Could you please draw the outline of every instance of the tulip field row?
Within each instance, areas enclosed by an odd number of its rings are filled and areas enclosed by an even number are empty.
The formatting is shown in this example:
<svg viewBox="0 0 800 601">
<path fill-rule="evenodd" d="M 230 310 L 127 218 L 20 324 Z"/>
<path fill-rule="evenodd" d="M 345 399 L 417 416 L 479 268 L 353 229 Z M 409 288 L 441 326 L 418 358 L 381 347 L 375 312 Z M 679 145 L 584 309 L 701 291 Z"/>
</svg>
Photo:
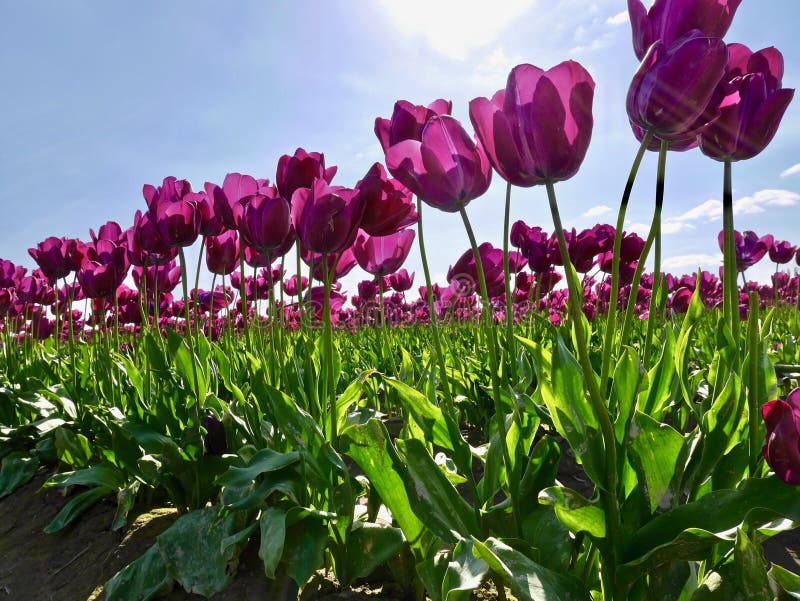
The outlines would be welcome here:
<svg viewBox="0 0 800 601">
<path fill-rule="evenodd" d="M 65 489 L 65 503 L 45 532 L 68 530 L 96 502 L 116 499 L 112 530 L 121 530 L 144 507 L 173 506 L 180 515 L 146 552 L 104 584 L 106 600 L 155 600 L 176 586 L 209 597 L 230 585 L 243 550 L 254 545 L 275 598 L 294 599 L 316 571 L 327 569 L 344 588 L 380 570 L 396 581 L 409 599 L 464 600 L 487 581 L 523 600 L 771 599 L 800 597 L 800 575 L 764 561 L 762 542 L 800 524 L 800 249 L 793 243 L 733 227 L 732 164 L 759 154 L 774 136 L 794 91 L 782 88 L 783 58 L 774 47 L 756 51 L 723 40 L 740 0 L 657 0 L 651 8 L 629 1 L 635 55 L 642 61 L 628 92 L 627 111 L 639 148 L 622 195 L 616 222 L 578 231 L 561 222 L 555 184 L 577 174 L 591 141 L 594 80 L 578 62 L 566 61 L 548 70 L 525 64 L 512 68 L 505 88 L 468 105 L 475 138 L 452 115 L 452 103 L 439 99 L 426 106 L 398 100 L 390 117 L 375 119 L 375 133 L 386 156 L 351 188 L 333 183 L 337 172 L 320 153 L 300 149 L 279 159 L 274 181 L 237 173 L 201 187 L 173 177 L 143 188 L 144 203 L 127 229 L 110 221 L 82 240 L 52 236 L 29 249 L 35 270 L 0 259 L 0 498 L 12 494 L 41 470 L 50 470 L 45 486 Z M 670 153 L 697 148 L 722 184 L 723 226 L 717 240 L 725 260 L 717 273 L 664 274 L 660 250 L 665 164 Z M 442 282 L 431 282 L 425 248 L 424 213 L 447 212 L 465 228 L 464 249 Z M 644 153 L 658 152 L 653 224 L 645 238 L 623 230 L 628 203 Z M 466 208 L 487 191 L 493 175 L 507 182 L 503 239 L 497 245 L 476 240 Z M 538 185 L 546 187 L 552 224 L 509 223 L 512 191 Z M 763 260 L 776 265 L 769 282 L 749 281 L 747 270 Z M 424 272 L 409 274 L 403 265 L 415 243 L 420 249 Z M 357 266 L 369 275 L 351 291 L 339 282 Z M 187 264 L 185 248 L 200 246 L 198 264 Z"/>
</svg>

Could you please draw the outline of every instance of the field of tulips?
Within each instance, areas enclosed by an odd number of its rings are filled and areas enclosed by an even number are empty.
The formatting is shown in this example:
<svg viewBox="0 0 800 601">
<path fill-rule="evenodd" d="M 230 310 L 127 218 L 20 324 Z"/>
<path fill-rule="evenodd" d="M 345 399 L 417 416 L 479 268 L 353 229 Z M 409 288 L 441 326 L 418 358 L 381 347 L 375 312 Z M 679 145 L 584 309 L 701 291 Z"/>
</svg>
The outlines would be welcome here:
<svg viewBox="0 0 800 601">
<path fill-rule="evenodd" d="M 629 1 L 635 52 L 642 61 L 627 95 L 628 116 L 640 145 L 622 194 L 617 221 L 577 232 L 561 221 L 555 183 L 576 176 L 590 143 L 595 82 L 579 63 L 569 60 L 547 70 L 523 63 L 510 72 L 506 88 L 468 105 L 476 139 L 453 116 L 445 99 L 421 106 L 398 100 L 390 117 L 375 119 L 375 133 L 386 155 L 352 189 L 334 183 L 336 172 L 319 153 L 299 149 L 279 160 L 274 181 L 237 173 L 201 187 L 173 177 L 143 188 L 144 204 L 127 229 L 108 221 L 84 240 L 50 237 L 29 250 L 35 270 L 0 260 L 0 499 L 47 469 L 46 487 L 65 489 L 64 504 L 44 532 L 70 529 L 94 504 L 111 499 L 118 507 L 109 529 L 122 531 L 143 507 L 174 507 L 180 515 L 147 551 L 104 584 L 106 600 L 155 600 L 175 587 L 208 597 L 231 585 L 243 550 L 255 545 L 274 598 L 294 599 L 317 571 L 325 569 L 344 588 L 381 570 L 411 599 L 466 600 L 486 581 L 521 600 L 683 600 L 800 598 L 800 575 L 764 561 L 762 542 L 800 524 L 800 251 L 793 243 L 734 229 L 731 164 L 759 154 L 773 138 L 794 91 L 782 88 L 783 58 L 775 48 L 754 51 L 723 41 L 739 1 L 686 0 L 678 13 L 662 10 L 669 2 L 658 0 L 649 12 L 638 1 Z M 723 226 L 717 241 L 725 259 L 718 273 L 668 274 L 661 269 L 661 217 L 666 157 L 698 146 L 713 175 L 722 180 Z M 453 213 L 454 227 L 464 226 L 464 247 L 443 282 L 432 282 L 426 262 L 423 210 Z M 623 231 L 627 206 L 642 157 L 649 149 L 659 156 L 652 225 L 647 238 Z M 494 174 L 507 182 L 504 233 L 498 247 L 475 239 L 466 208 L 485 192 Z M 513 187 L 545 187 L 553 222 L 548 224 L 509 223 Z M 762 260 L 776 264 L 770 283 L 747 280 L 747 270 Z M 420 278 L 401 267 L 416 242 L 425 267 Z M 370 276 L 349 292 L 338 282 L 357 266 Z M 185 248 L 200 245 L 200 262 L 188 265 Z M 210 290 L 199 289 L 204 269 L 212 275 Z"/>
</svg>

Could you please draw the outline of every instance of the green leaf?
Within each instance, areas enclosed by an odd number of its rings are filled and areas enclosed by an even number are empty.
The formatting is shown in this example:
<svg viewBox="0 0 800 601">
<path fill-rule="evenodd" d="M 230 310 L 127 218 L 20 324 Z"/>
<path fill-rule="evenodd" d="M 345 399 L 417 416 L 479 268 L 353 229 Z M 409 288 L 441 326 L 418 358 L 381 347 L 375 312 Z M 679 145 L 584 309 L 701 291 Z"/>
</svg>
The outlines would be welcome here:
<svg viewBox="0 0 800 601">
<path fill-rule="evenodd" d="M 597 540 L 605 538 L 606 534 L 605 514 L 602 509 L 575 491 L 565 487 L 553 486 L 543 490 L 538 494 L 540 503 L 553 506 L 556 515 L 563 525 L 574 533 L 585 532 Z"/>
<path fill-rule="evenodd" d="M 101 499 L 114 491 L 105 487 L 96 487 L 85 491 L 79 494 L 69 501 L 49 524 L 45 527 L 44 532 L 50 534 L 58 531 L 69 525 L 83 513 Z"/>
<path fill-rule="evenodd" d="M 565 527 L 555 514 L 554 508 L 547 506 L 538 506 L 535 510 L 528 513 L 522 525 L 523 536 L 526 542 L 540 551 L 537 561 L 545 567 L 560 572 L 565 572 L 571 557 L 574 542 L 569 533 L 569 529 Z"/>
<path fill-rule="evenodd" d="M 65 472 L 56 474 L 46 481 L 43 487 L 82 485 L 85 486 L 99 486 L 111 489 L 122 489 L 125 485 L 125 478 L 121 470 L 109 462 L 104 462 L 79 470 L 71 472 Z"/>
<path fill-rule="evenodd" d="M 514 595 L 521 601 L 546 601 L 550 600 L 567 601 L 590 601 L 591 597 L 578 580 L 552 571 L 538 564 L 519 552 L 496 539 L 490 538 L 484 543 L 473 539 L 476 552 L 508 585 Z"/>
<path fill-rule="evenodd" d="M 774 563 L 767 575 L 778 584 L 791 598 L 800 599 L 800 576 Z"/>
<path fill-rule="evenodd" d="M 38 469 L 39 463 L 38 457 L 28 457 L 21 453 L 15 453 L 5 457 L 0 465 L 0 499 L 8 495 L 21 486 L 25 484 L 32 479 Z"/>
<path fill-rule="evenodd" d="M 354 579 L 367 577 L 380 565 L 397 556 L 404 542 L 401 529 L 358 521 L 350 532 L 346 542 L 347 550 L 347 573 L 350 583 Z M 346 586 L 349 582 L 344 582 Z"/>
<path fill-rule="evenodd" d="M 454 450 L 454 445 L 450 438 L 445 419 L 440 408 L 429 401 L 425 395 L 404 383 L 392 378 L 383 378 L 384 383 L 396 391 L 403 405 L 409 412 L 425 433 L 426 441 L 450 451 Z"/>
<path fill-rule="evenodd" d="M 661 355 L 647 375 L 648 388 L 642 390 L 640 396 L 642 400 L 641 411 L 660 420 L 664 410 L 673 400 L 677 392 L 677 386 L 675 366 L 675 350 L 676 344 L 673 329 L 669 324 L 664 324 L 664 343 Z"/>
<path fill-rule="evenodd" d="M 362 376 L 352 381 L 345 390 L 338 398 L 336 403 L 337 419 L 337 432 L 341 432 L 346 427 L 349 408 L 360 400 L 363 392 L 363 385 Z"/>
<path fill-rule="evenodd" d="M 685 404 L 686 403 L 691 406 L 693 402 L 693 393 L 690 388 L 689 377 L 688 373 L 690 356 L 689 352 L 692 335 L 695 326 L 703 316 L 704 309 L 700 294 L 700 286 L 696 286 L 694 291 L 686 314 L 684 318 L 675 348 L 674 359 L 676 371 L 679 377 L 679 382 Z"/>
<path fill-rule="evenodd" d="M 174 580 L 168 574 L 166 566 L 159 550 L 158 545 L 154 544 L 142 555 L 120 571 L 104 584 L 105 601 L 148 601 L 167 594 L 172 590 Z"/>
<path fill-rule="evenodd" d="M 235 522 L 236 516 L 232 514 L 220 519 L 218 507 L 208 507 L 203 509 L 192 511 L 182 516 L 168 529 L 157 537 L 157 544 L 170 576 L 180 583 L 187 592 L 200 594 L 208 597 L 223 590 L 232 582 L 238 558 L 231 549 L 223 550 L 223 542 L 236 532 Z"/>
<path fill-rule="evenodd" d="M 734 548 L 734 562 L 737 567 L 741 592 L 748 601 L 773 601 L 773 596 L 763 559 L 761 548 L 751 542 L 748 536 L 742 529 L 738 529 L 736 541 Z"/>
<path fill-rule="evenodd" d="M 640 366 L 638 356 L 632 348 L 624 346 L 614 371 L 613 382 L 611 392 L 612 405 L 617 408 L 617 416 L 615 424 L 615 435 L 619 444 L 623 444 L 626 432 L 634 413 L 640 376 Z"/>
<path fill-rule="evenodd" d="M 187 389 L 192 391 L 196 400 L 202 403 L 208 391 L 208 381 L 206 375 L 208 368 L 204 369 L 204 363 L 189 347 L 186 339 L 172 330 L 167 330 L 168 343 L 176 369 Z"/>
<path fill-rule="evenodd" d="M 278 471 L 290 465 L 299 461 L 300 454 L 295 451 L 288 453 L 281 453 L 265 448 L 256 453 L 251 459 L 246 467 L 238 467 L 232 466 L 217 479 L 217 483 L 224 486 L 239 487 L 249 486 L 259 476 L 264 473 Z"/>
<path fill-rule="evenodd" d="M 405 468 L 389 438 L 388 433 L 383 423 L 376 419 L 371 419 L 365 424 L 349 428 L 342 433 L 341 449 L 355 461 L 368 477 L 371 485 L 375 489 L 398 523 L 411 547 L 423 555 L 430 538 L 423 524 L 414 512 L 404 485 Z"/>
<path fill-rule="evenodd" d="M 277 567 L 283 554 L 286 531 L 286 512 L 278 507 L 270 507 L 260 515 L 260 545 L 258 554 L 263 562 L 266 577 L 274 580 Z"/>
<path fill-rule="evenodd" d="M 407 471 L 403 474 L 407 493 L 414 510 L 426 526 L 442 539 L 446 541 L 456 542 L 459 536 L 465 538 L 480 533 L 479 525 L 473 510 L 459 494 L 443 473 L 420 440 L 397 440 L 398 449 L 407 466 Z"/>
<path fill-rule="evenodd" d="M 463 540 L 458 543 L 453 551 L 451 560 L 447 565 L 441 586 L 441 600 L 446 601 L 469 601 L 472 596 L 472 592 L 479 587 L 483 579 L 489 571 L 489 566 L 484 560 L 473 553 L 474 543 L 470 540 Z"/>
<path fill-rule="evenodd" d="M 309 516 L 287 529 L 284 553 L 288 575 L 296 582 L 298 586 L 303 587 L 314 572 L 323 566 L 324 560 L 324 553 L 328 540 L 328 528 L 321 520 L 314 516 Z"/>
<path fill-rule="evenodd" d="M 668 509 L 671 505 L 675 496 L 681 494 L 677 489 L 682 471 L 681 459 L 684 449 L 684 439 L 679 433 L 667 424 L 663 424 L 640 412 L 636 412 L 629 436 L 630 453 L 629 457 L 639 476 L 639 482 L 645 484 L 646 495 L 649 501 L 651 514 L 659 508 Z"/>
<path fill-rule="evenodd" d="M 140 486 L 140 482 L 136 480 L 118 492 L 117 497 L 117 510 L 111 528 L 113 532 L 125 526 L 128 513 L 132 510 L 135 504 L 136 496 Z"/>
<path fill-rule="evenodd" d="M 74 433 L 65 427 L 61 427 L 55 431 L 55 443 L 57 452 L 60 460 L 64 463 L 72 467 L 78 468 L 86 466 L 89 462 L 92 456 L 92 451 L 88 439 L 81 433 Z"/>
</svg>

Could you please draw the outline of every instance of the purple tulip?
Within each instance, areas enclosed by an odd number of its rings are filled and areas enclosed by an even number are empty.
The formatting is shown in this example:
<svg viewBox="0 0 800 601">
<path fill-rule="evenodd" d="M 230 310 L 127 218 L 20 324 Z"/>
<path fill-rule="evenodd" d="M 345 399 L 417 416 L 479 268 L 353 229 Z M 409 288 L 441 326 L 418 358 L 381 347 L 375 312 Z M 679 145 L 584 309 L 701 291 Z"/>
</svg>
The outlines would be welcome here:
<svg viewBox="0 0 800 601">
<path fill-rule="evenodd" d="M 157 289 L 160 293 L 172 291 L 180 281 L 181 273 L 180 267 L 172 260 L 167 263 L 159 265 L 149 266 L 146 270 L 142 267 L 137 266 L 132 269 L 131 275 L 136 286 L 140 288 L 144 285 L 147 291 L 151 294 Z"/>
<path fill-rule="evenodd" d="M 421 141 L 423 129 L 429 120 L 435 116 L 450 115 L 452 111 L 452 102 L 438 99 L 427 106 L 414 105 L 407 101 L 399 100 L 395 104 L 391 119 L 376 118 L 374 130 L 385 154 L 393 146 L 405 140 L 414 140 Z"/>
<path fill-rule="evenodd" d="M 479 245 L 478 250 L 483 268 L 488 292 L 490 297 L 496 297 L 502 295 L 505 291 L 505 279 L 503 261 L 503 251 L 494 247 L 489 242 Z M 469 294 L 478 290 L 479 285 L 477 267 L 472 250 L 467 250 L 449 269 L 447 275 L 447 281 L 451 284 L 458 282 L 462 290 Z"/>
<path fill-rule="evenodd" d="M 773 400 L 764 404 L 762 408 L 762 414 L 767 430 L 766 442 L 763 447 L 762 452 L 768 464 L 780 479 L 791 485 L 800 485 L 800 389 L 796 388 L 790 392 L 785 400 Z"/>
<path fill-rule="evenodd" d="M 221 187 L 207 181 L 204 188 L 207 196 L 213 207 L 215 218 L 225 227 L 229 229 L 237 229 L 233 212 L 235 207 L 243 198 L 259 194 L 259 185 L 256 179 L 251 176 L 238 173 L 228 173 L 225 178 Z"/>
<path fill-rule="evenodd" d="M 0 259 L 0 288 L 8 288 L 15 287 L 24 276 L 27 271 L 24 267 L 15 265 L 13 262 Z"/>
<path fill-rule="evenodd" d="M 650 47 L 632 81 L 627 94 L 627 112 L 631 123 L 645 130 L 652 129 L 657 138 L 684 140 L 701 130 L 716 114 L 715 106 L 709 107 L 717 86 L 724 74 L 727 61 L 727 49 L 722 39 L 706 37 L 700 30 L 693 30 L 667 46 L 663 41 L 658 41 Z"/>
<path fill-rule="evenodd" d="M 375 298 L 379 291 L 379 285 L 377 281 L 373 280 L 364 280 L 359 282 L 357 286 L 358 295 L 361 300 L 371 300 Z"/>
<path fill-rule="evenodd" d="M 243 239 L 247 244 L 266 252 L 279 247 L 286 238 L 292 226 L 289 202 L 277 195 L 277 189 L 271 188 L 272 196 L 259 194 L 245 198 L 234 213 L 235 221 Z"/>
<path fill-rule="evenodd" d="M 86 297 L 94 299 L 99 299 L 111 297 L 127 275 L 128 266 L 125 247 L 108 240 L 98 240 L 97 243 L 88 246 L 79 271 L 77 273 L 77 278 Z"/>
<path fill-rule="evenodd" d="M 424 202 L 446 212 L 456 212 L 474 198 L 480 196 L 487 190 L 491 180 L 491 167 L 483 147 L 471 138 L 456 119 L 446 116 L 431 116 L 422 131 L 421 140 L 405 139 L 388 148 L 386 155 L 386 161 L 389 171 Z"/>
<path fill-rule="evenodd" d="M 158 203 L 156 211 L 156 227 L 164 243 L 172 247 L 186 247 L 192 245 L 198 237 L 200 232 L 201 216 L 198 206 L 199 194 L 189 193 L 183 197 Z"/>
<path fill-rule="evenodd" d="M 72 263 L 69 258 L 68 249 L 68 240 L 64 238 L 49 237 L 37 244 L 37 248 L 29 248 L 28 252 L 38 265 L 48 280 L 52 282 L 69 274 L 72 270 Z"/>
<path fill-rule="evenodd" d="M 415 238 L 415 230 L 403 230 L 387 236 L 372 236 L 362 231 L 357 236 L 353 248 L 353 252 L 360 267 L 377 278 L 397 271 L 406 259 Z"/>
<path fill-rule="evenodd" d="M 773 242 L 768 251 L 769 256 L 771 261 L 777 264 L 787 264 L 794 258 L 797 248 L 789 243 L 788 241 L 773 241 Z"/>
<path fill-rule="evenodd" d="M 384 167 L 379 163 L 375 163 L 363 178 L 356 185 L 365 202 L 365 211 L 362 221 L 361 228 L 368 234 L 374 236 L 385 236 L 396 232 L 416 223 L 418 219 L 411 192 L 396 179 L 388 178 Z"/>
<path fill-rule="evenodd" d="M 634 52 L 641 61 L 652 44 L 659 40 L 667 46 L 693 29 L 701 30 L 706 36 L 722 38 L 727 33 L 741 0 L 656 0 L 648 11 L 641 0 L 628 0 L 628 8 L 632 30 Z"/>
<path fill-rule="evenodd" d="M 137 211 L 134 218 L 134 224 L 127 237 L 127 245 L 130 262 L 137 265 L 151 265 L 168 261 L 177 256 L 177 248 L 168 246 L 158 233 L 157 222 L 154 215 L 148 211 L 144 213 Z"/>
<path fill-rule="evenodd" d="M 772 46 L 755 52 L 741 44 L 729 44 L 729 56 L 726 72 L 717 89 L 717 95 L 721 100 L 719 117 L 703 130 L 699 138 L 701 152 L 718 161 L 735 161 L 749 159 L 760 153 L 769 143 L 776 133 L 781 120 L 793 97 L 794 89 L 781 89 L 781 82 L 784 70 L 782 54 Z"/>
<path fill-rule="evenodd" d="M 308 280 L 305 276 L 301 276 L 300 281 L 300 286 L 298 286 L 298 280 L 297 275 L 294 275 L 283 282 L 283 288 L 285 293 L 290 296 L 297 296 L 308 287 Z"/>
<path fill-rule="evenodd" d="M 515 66 L 508 77 L 506 88 L 495 93 L 491 100 L 481 97 L 470 101 L 470 117 L 477 134 L 494 168 L 502 178 L 514 185 L 525 187 L 542 184 L 547 180 L 558 181 L 568 179 L 576 174 L 586 154 L 591 137 L 593 124 L 592 107 L 595 84 L 588 72 L 578 62 L 566 61 L 546 71 L 529 64 Z"/>
<path fill-rule="evenodd" d="M 220 275 L 227 275 L 233 272 L 239 265 L 239 242 L 237 232 L 233 230 L 229 230 L 217 236 L 210 236 L 206 238 L 206 264 L 210 272 Z"/>
<path fill-rule="evenodd" d="M 358 191 L 340 186 L 331 186 L 323 179 L 317 179 L 311 188 L 299 188 L 293 194 L 291 204 L 292 221 L 299 239 L 304 248 L 317 253 L 333 253 L 340 252 L 352 245 L 358 231 L 364 211 L 364 202 Z"/>
<path fill-rule="evenodd" d="M 326 168 L 324 154 L 315 152 L 307 152 L 302 148 L 297 148 L 293 156 L 285 155 L 281 156 L 278 162 L 276 177 L 276 185 L 280 195 L 287 199 L 291 199 L 296 190 L 302 188 L 311 188 L 315 180 L 322 179 L 329 185 L 337 171 L 337 166 Z"/>
<path fill-rule="evenodd" d="M 409 275 L 406 269 L 401 269 L 389 275 L 389 281 L 391 288 L 397 292 L 404 292 L 410 290 L 413 285 L 415 272 Z"/>
<path fill-rule="evenodd" d="M 773 235 L 766 235 L 760 238 L 754 231 L 749 231 L 739 232 L 734 229 L 734 244 L 736 259 L 737 270 L 742 273 L 748 268 L 758 263 L 767 253 L 773 242 Z M 724 231 L 720 231 L 718 235 L 718 242 L 720 250 L 724 251 Z"/>
</svg>

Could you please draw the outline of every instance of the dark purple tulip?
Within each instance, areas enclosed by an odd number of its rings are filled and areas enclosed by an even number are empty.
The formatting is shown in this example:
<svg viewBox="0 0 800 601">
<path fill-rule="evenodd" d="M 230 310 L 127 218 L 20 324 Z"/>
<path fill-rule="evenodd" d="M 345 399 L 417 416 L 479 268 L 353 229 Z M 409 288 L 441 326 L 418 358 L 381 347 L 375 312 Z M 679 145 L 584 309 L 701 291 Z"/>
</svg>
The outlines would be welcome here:
<svg viewBox="0 0 800 601">
<path fill-rule="evenodd" d="M 223 423 L 214 414 L 210 413 L 202 420 L 202 425 L 206 432 L 204 439 L 204 444 L 206 455 L 216 455 L 220 456 L 228 452 L 225 427 Z"/>
<path fill-rule="evenodd" d="M 353 252 L 361 268 L 375 276 L 380 277 L 397 271 L 406 259 L 415 238 L 415 230 L 403 230 L 387 236 L 371 236 L 363 231 L 358 234 L 353 246 Z"/>
<path fill-rule="evenodd" d="M 365 203 L 365 211 L 362 221 L 361 228 L 367 233 L 374 236 L 385 236 L 394 233 L 416 223 L 418 219 L 411 192 L 397 180 L 389 178 L 381 163 L 375 163 L 363 178 L 356 185 Z"/>
<path fill-rule="evenodd" d="M 52 282 L 69 274 L 72 270 L 72 263 L 69 258 L 68 249 L 68 240 L 64 238 L 49 237 L 38 244 L 36 248 L 29 248 L 28 252 L 38 265 L 46 277 Z"/>
<path fill-rule="evenodd" d="M 641 0 L 628 0 L 628 8 L 632 30 L 634 51 L 638 59 L 642 60 L 650 46 L 659 39 L 668 47 L 672 42 L 694 29 L 700 30 L 709 37 L 723 38 L 731 24 L 737 9 L 742 0 L 656 0 L 648 11 Z"/>
<path fill-rule="evenodd" d="M 671 306 L 674 311 L 678 313 L 687 313 L 691 299 L 693 294 L 693 290 L 687 287 L 679 287 L 673 294 L 671 298 Z"/>
<path fill-rule="evenodd" d="M 373 300 L 379 291 L 379 285 L 377 281 L 373 280 L 363 280 L 357 284 L 357 289 L 360 300 Z"/>
<path fill-rule="evenodd" d="M 741 44 L 729 44 L 729 56 L 726 72 L 718 87 L 717 94 L 721 101 L 719 117 L 703 130 L 699 138 L 701 152 L 718 161 L 735 161 L 749 159 L 760 153 L 769 143 L 776 133 L 781 120 L 793 97 L 794 90 L 780 88 L 784 70 L 782 54 L 772 46 L 753 53 L 748 47 Z"/>
<path fill-rule="evenodd" d="M 168 246 L 162 239 L 158 232 L 157 224 L 154 214 L 148 211 L 144 213 L 137 211 L 135 216 L 132 235 L 128 234 L 127 243 L 131 263 L 139 265 L 150 265 L 167 261 L 177 256 L 177 248 Z"/>
<path fill-rule="evenodd" d="M 664 139 L 684 139 L 693 132 L 701 130 L 715 115 L 714 107 L 709 107 L 716 88 L 724 74 L 728 56 L 725 44 L 721 39 L 706 37 L 700 30 L 693 30 L 668 46 L 659 40 L 651 46 L 634 76 L 628 91 L 626 107 L 630 122 L 646 130 L 651 128 L 657 136 Z"/>
<path fill-rule="evenodd" d="M 734 229 L 734 242 L 737 270 L 742 272 L 756 264 L 766 255 L 773 241 L 773 237 L 770 234 L 760 237 L 753 231 L 738 232 Z M 718 242 L 720 249 L 724 251 L 724 232 L 720 231 L 718 235 Z"/>
<path fill-rule="evenodd" d="M 271 264 L 271 258 L 268 254 L 246 244 L 244 246 L 244 255 L 245 263 L 250 266 L 256 268 L 265 267 Z M 238 277 L 236 273 L 232 274 Z"/>
<path fill-rule="evenodd" d="M 200 234 L 203 236 L 215 236 L 220 234 L 224 231 L 225 227 L 217 218 L 214 210 L 213 199 L 205 192 L 198 192 L 198 207 L 201 217 Z"/>
<path fill-rule="evenodd" d="M 24 277 L 16 287 L 16 294 L 19 300 L 25 303 L 29 303 L 44 304 L 49 288 L 45 279 L 32 275 Z"/>
<path fill-rule="evenodd" d="M 0 260 L 0 288 L 8 288 L 15 287 L 26 273 L 27 269 L 21 266 L 17 266 L 13 262 L 6 260 Z"/>
<path fill-rule="evenodd" d="M 479 245 L 478 250 L 483 268 L 488 292 L 490 297 L 496 297 L 502 295 L 505 291 L 505 282 L 503 262 L 503 251 L 493 247 L 489 242 Z M 457 281 L 464 292 L 470 294 L 479 290 L 479 284 L 477 268 L 472 250 L 467 250 L 447 272 L 447 281 L 451 284 Z"/>
<path fill-rule="evenodd" d="M 99 240 L 94 244 L 88 246 L 80 268 L 77 274 L 77 278 L 86 297 L 94 299 L 99 299 L 111 297 L 126 276 L 128 267 L 125 247 L 108 240 Z"/>
<path fill-rule="evenodd" d="M 799 247 L 795 256 L 795 261 L 799 267 L 800 265 L 800 249 Z"/>
<path fill-rule="evenodd" d="M 283 283 L 283 288 L 285 293 L 290 296 L 298 296 L 301 291 L 306 289 L 308 285 L 308 280 L 305 276 L 301 276 L 300 280 L 301 284 L 298 288 L 298 282 L 297 275 L 293 275 L 293 276 L 287 279 Z"/>
<path fill-rule="evenodd" d="M 421 141 L 424 127 L 431 118 L 438 115 L 450 115 L 452 111 L 452 102 L 438 99 L 427 106 L 414 105 L 407 101 L 399 100 L 395 104 L 391 119 L 376 118 L 374 130 L 385 154 L 393 146 L 405 140 L 414 140 Z"/>
<path fill-rule="evenodd" d="M 771 261 L 778 264 L 787 264 L 794 258 L 797 248 L 789 243 L 788 241 L 774 241 L 774 240 L 768 251 L 769 255 Z"/>
<path fill-rule="evenodd" d="M 165 244 L 172 247 L 184 247 L 192 245 L 200 234 L 201 215 L 198 205 L 200 194 L 189 193 L 179 198 L 159 200 L 156 206 L 156 225 L 159 234 Z"/>
<path fill-rule="evenodd" d="M 502 178 L 514 185 L 525 187 L 542 184 L 547 180 L 558 181 L 568 179 L 577 173 L 588 148 L 593 128 L 592 105 L 595 84 L 589 73 L 577 62 L 566 61 L 546 71 L 529 64 L 515 66 L 508 77 L 506 88 L 495 93 L 491 100 L 481 97 L 470 101 L 470 117 L 477 134 L 494 168 Z"/>
<path fill-rule="evenodd" d="M 217 236 L 210 236 L 206 238 L 206 264 L 210 272 L 220 275 L 227 275 L 233 272 L 239 266 L 239 244 L 237 232 L 233 230 L 229 230 Z"/>
<path fill-rule="evenodd" d="M 620 254 L 622 261 L 629 262 L 637 261 L 640 257 L 643 251 L 645 244 L 645 240 L 635 233 L 625 234 L 624 231 L 622 236 Z"/>
<path fill-rule="evenodd" d="M 317 179 L 321 179 L 330 184 L 337 171 L 337 166 L 326 168 L 324 154 L 315 152 L 307 152 L 302 148 L 297 148 L 292 156 L 282 155 L 278 161 L 276 177 L 276 185 L 280 195 L 287 199 L 291 199 L 296 190 L 302 188 L 311 188 Z"/>
<path fill-rule="evenodd" d="M 216 219 L 229 229 L 237 229 L 233 212 L 235 206 L 244 198 L 258 194 L 258 182 L 251 176 L 238 173 L 228 173 L 225 178 L 221 187 L 209 182 L 205 182 L 205 192 L 213 207 Z"/>
<path fill-rule="evenodd" d="M 98 232 L 96 234 L 93 229 L 89 230 L 91 239 L 95 243 L 99 240 L 109 240 L 116 243 L 119 243 L 123 241 L 123 231 L 121 227 L 117 222 L 109 221 L 98 228 Z"/>
<path fill-rule="evenodd" d="M 780 479 L 791 485 L 800 485 L 800 389 L 796 388 L 790 392 L 785 400 L 773 400 L 764 404 L 762 408 L 762 414 L 767 430 L 766 442 L 763 447 L 762 452 L 768 464 Z"/>
<path fill-rule="evenodd" d="M 293 194 L 291 204 L 292 221 L 298 237 L 304 248 L 317 253 L 333 253 L 340 252 L 352 245 L 359 228 L 364 211 L 364 203 L 358 191 L 340 186 L 329 186 L 324 179 L 317 179 L 311 188 L 300 188 Z"/>
<path fill-rule="evenodd" d="M 176 265 L 173 259 L 167 263 L 159 265 L 149 266 L 146 270 L 142 267 L 137 266 L 132 269 L 131 275 L 136 286 L 140 288 L 144 285 L 149 294 L 153 294 L 157 289 L 159 293 L 166 292 L 171 292 L 177 285 L 180 281 L 181 273 L 180 266 Z"/>
<path fill-rule="evenodd" d="M 542 273 L 550 270 L 554 264 L 554 253 L 555 249 L 550 236 L 539 227 L 536 226 L 528 229 L 520 247 L 521 251 L 527 259 L 531 270 L 536 273 Z"/>
<path fill-rule="evenodd" d="M 389 171 L 424 202 L 446 212 L 456 212 L 471 200 L 480 196 L 487 190 L 491 180 L 491 166 L 481 145 L 472 140 L 457 120 L 449 116 L 432 116 L 422 131 L 421 140 L 406 139 L 390 147 L 386 153 L 386 161 Z"/>
<path fill-rule="evenodd" d="M 401 269 L 389 275 L 389 280 L 391 288 L 397 292 L 404 292 L 410 290 L 413 284 L 415 273 L 409 275 L 406 269 Z"/>
<path fill-rule="evenodd" d="M 510 236 L 509 238 L 511 245 L 517 248 L 522 248 L 531 229 L 523 220 L 518 220 L 511 225 L 510 232 Z"/>
<path fill-rule="evenodd" d="M 5 317 L 8 313 L 13 304 L 15 299 L 15 295 L 13 294 L 11 289 L 5 288 L 0 288 L 0 318 Z"/>
<path fill-rule="evenodd" d="M 246 197 L 240 205 L 241 209 L 234 212 L 236 223 L 244 241 L 249 245 L 259 249 L 263 252 L 267 252 L 280 246 L 287 236 L 292 226 L 289 203 L 282 197 L 277 196 L 277 190 L 273 190 L 275 196 L 257 195 Z"/>
</svg>

